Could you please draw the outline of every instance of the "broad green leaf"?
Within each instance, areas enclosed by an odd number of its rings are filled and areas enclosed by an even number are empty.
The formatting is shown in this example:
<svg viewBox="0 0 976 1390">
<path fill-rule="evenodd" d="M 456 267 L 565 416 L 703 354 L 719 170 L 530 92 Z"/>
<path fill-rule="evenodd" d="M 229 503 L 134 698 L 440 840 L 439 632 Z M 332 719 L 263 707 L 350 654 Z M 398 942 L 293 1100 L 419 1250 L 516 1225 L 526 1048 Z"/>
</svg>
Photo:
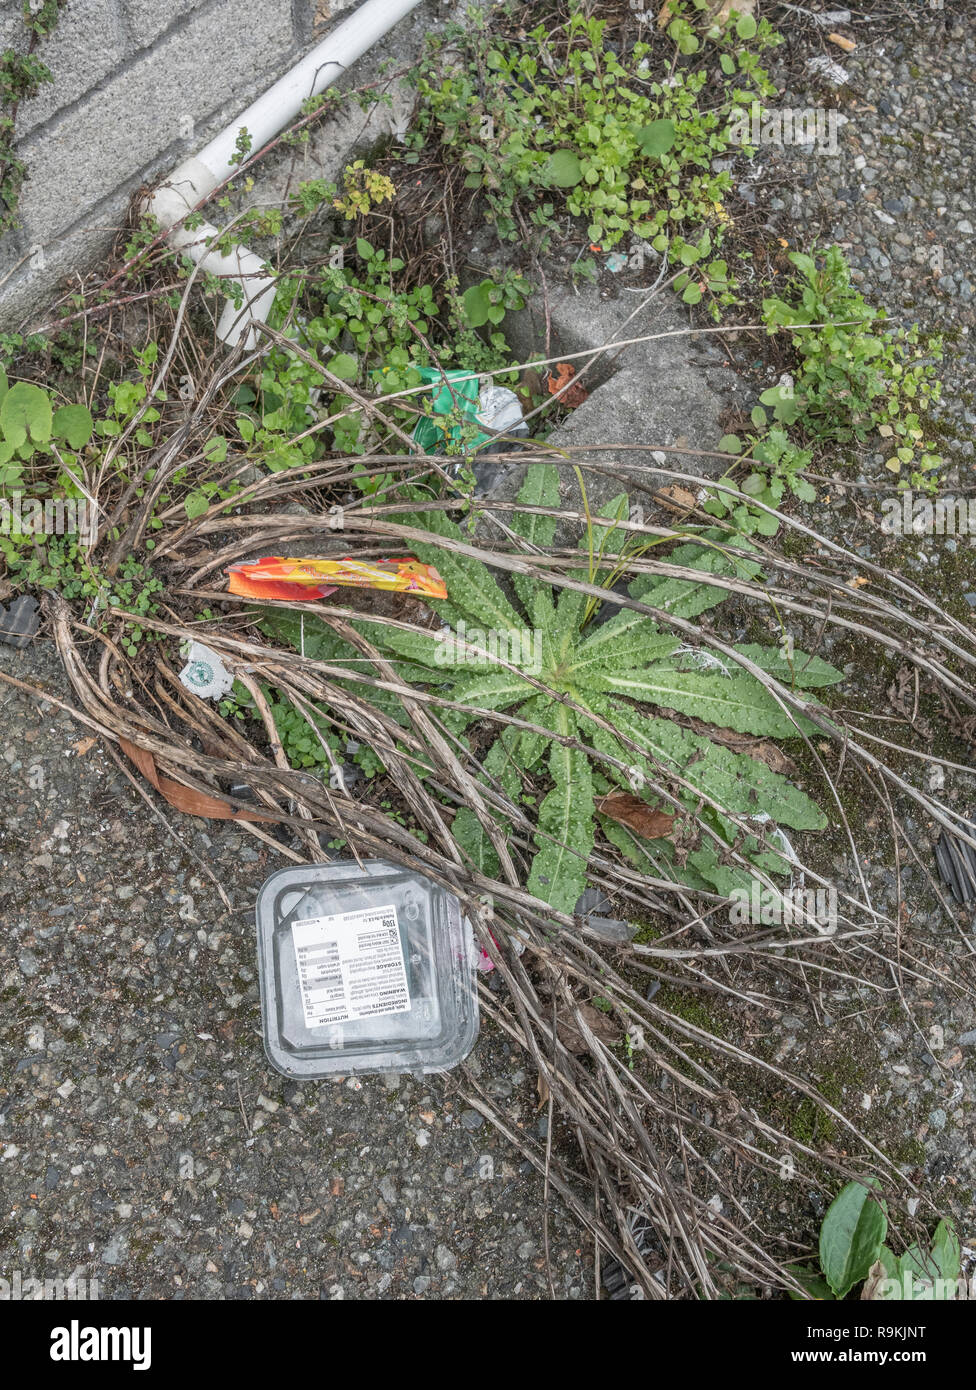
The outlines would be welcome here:
<svg viewBox="0 0 976 1390">
<path fill-rule="evenodd" d="M 632 597 L 687 621 L 727 600 L 728 591 L 718 586 L 697 583 L 693 580 L 653 576 L 641 576 L 631 584 L 629 591 Z M 748 580 L 755 579 L 761 571 L 757 562 L 729 553 L 729 537 L 716 529 L 704 533 L 702 538 L 710 544 L 689 543 L 678 547 L 667 557 L 668 563 L 716 575 L 725 575 Z M 741 550 L 753 549 L 748 542 L 737 536 L 734 548 Z"/>
<path fill-rule="evenodd" d="M 448 591 L 448 601 L 431 600 L 429 606 L 454 626 L 462 615 L 467 623 L 486 629 L 513 631 L 524 627 L 524 620 L 509 603 L 500 586 L 497 574 L 479 560 L 443 549 L 437 545 L 437 537 L 442 536 L 458 540 L 465 540 L 459 528 L 443 511 L 433 510 L 425 513 L 403 514 L 398 517 L 402 524 L 432 533 L 430 542 L 411 542 L 411 549 L 423 562 L 435 565 L 443 579 Z M 413 492 L 414 499 L 419 500 L 421 494 Z"/>
<path fill-rule="evenodd" d="M 358 653 L 349 643 L 335 633 L 334 629 L 317 617 L 284 609 L 265 609 L 260 623 L 261 631 L 313 660 L 329 662 L 358 657 Z"/>
<path fill-rule="evenodd" d="M 532 694 L 533 687 L 517 674 L 501 671 L 493 671 L 482 671 L 472 675 L 468 680 L 460 680 L 444 693 L 459 703 L 472 705 L 484 711 L 505 710 Z M 449 712 L 444 716 L 446 721 L 451 717 L 468 722 L 475 716 L 465 715 L 460 712 Z"/>
<path fill-rule="evenodd" d="M 864 1280 L 880 1255 L 887 1230 L 886 1206 L 861 1182 L 850 1182 L 843 1188 L 826 1213 L 821 1229 L 819 1247 L 821 1267 L 830 1286 L 838 1298 L 842 1298 L 858 1283 Z"/>
<path fill-rule="evenodd" d="M 631 609 L 618 609 L 614 616 L 598 627 L 579 645 L 570 670 L 570 677 L 577 681 L 588 680 L 590 676 L 612 671 L 632 669 L 639 661 L 650 662 L 660 661 L 672 654 L 680 644 L 679 639 L 661 631 L 653 620 Z"/>
<path fill-rule="evenodd" d="M 534 464 L 529 466 L 517 500 L 527 506 L 559 508 L 559 476 L 555 466 L 547 464 Z M 556 518 L 515 511 L 509 521 L 509 527 L 532 545 L 544 549 L 552 545 L 557 523 Z M 530 612 L 537 591 L 544 589 L 549 596 L 551 609 L 551 593 L 548 587 L 526 576 L 515 574 L 512 578 L 513 586 L 520 600 Z"/>
<path fill-rule="evenodd" d="M 462 303 L 465 315 L 471 328 L 478 328 L 484 326 L 488 321 L 489 311 L 491 306 L 484 283 L 467 288 L 462 297 Z"/>
<path fill-rule="evenodd" d="M 538 852 L 534 858 L 527 886 L 528 890 L 560 912 L 571 913 L 586 885 L 586 866 L 594 841 L 592 776 L 589 761 L 585 753 L 554 741 L 550 751 L 549 766 L 555 786 L 539 806 L 538 827 L 549 838 L 537 837 Z M 556 710 L 556 732 L 573 736 L 576 732 L 575 719 L 563 705 Z"/>
<path fill-rule="evenodd" d="M 961 1245 L 954 1224 L 951 1220 L 944 1219 L 939 1222 L 934 1233 L 932 1243 L 932 1256 L 938 1275 L 945 1279 L 959 1279 L 961 1270 Z"/>
<path fill-rule="evenodd" d="M 650 757 L 649 767 L 657 770 L 656 778 L 681 771 L 688 782 L 728 812 L 751 817 L 769 816 L 773 822 L 799 830 L 822 830 L 827 822 L 814 801 L 782 775 L 747 754 L 737 753 L 666 719 L 650 718 L 616 700 L 590 694 L 585 704 Z M 620 759 L 627 766 L 640 763 L 639 755 L 616 740 L 614 748 L 607 744 L 607 732 L 594 728 L 590 739 L 585 724 L 580 735 L 600 749 Z"/>
<path fill-rule="evenodd" d="M 534 464 L 529 466 L 517 499 L 523 505 L 557 509 L 559 505 L 559 473 L 552 464 Z M 511 529 L 535 546 L 542 548 L 552 545 L 557 523 L 556 518 L 521 512 L 514 512 L 509 523 Z"/>
<path fill-rule="evenodd" d="M 87 407 L 81 404 L 72 404 L 59 408 L 53 415 L 52 432 L 57 438 L 66 440 L 71 449 L 76 450 L 80 449 L 90 441 L 93 430 L 93 422 L 91 414 Z"/>
<path fill-rule="evenodd" d="M 346 381 L 351 381 L 355 379 L 358 373 L 358 363 L 356 357 L 348 353 L 338 353 L 326 365 L 328 371 L 341 380 Z"/>
<path fill-rule="evenodd" d="M 452 832 L 459 845 L 471 858 L 477 871 L 493 877 L 500 868 L 498 856 L 489 836 L 472 808 L 465 806 L 459 810 L 452 826 Z M 512 755 L 511 747 L 517 740 L 517 732 L 508 727 L 492 746 L 483 762 L 484 771 L 497 781 L 511 800 L 516 798 L 521 781 L 517 761 Z M 509 835 L 511 827 L 496 811 L 494 816 L 503 835 Z"/>
<path fill-rule="evenodd" d="M 641 670 L 620 673 L 608 672 L 601 682 L 605 689 L 707 721 L 718 726 L 758 736 L 783 737 L 796 736 L 800 731 L 811 732 L 815 726 L 799 715 L 792 717 L 754 677 L 737 667 L 727 675 L 721 671 L 677 670 L 672 666 L 661 663 Z"/>
<path fill-rule="evenodd" d="M 210 502 L 206 494 L 201 491 L 197 491 L 189 493 L 184 501 L 184 505 L 187 518 L 191 520 L 203 515 L 209 508 Z"/>
<path fill-rule="evenodd" d="M 669 119 L 660 119 L 640 128 L 637 132 L 637 139 L 640 150 L 646 157 L 661 156 L 673 147 L 676 138 L 675 123 Z"/>
<path fill-rule="evenodd" d="M 527 772 L 535 767 L 551 740 L 547 734 L 523 730 L 518 732 L 518 738 L 515 746 L 517 761 Z M 527 701 L 518 711 L 518 717 L 526 722 L 538 725 L 545 728 L 554 715 L 547 697 L 539 696 Z"/>
<path fill-rule="evenodd" d="M 801 1268 L 790 1270 L 794 1278 L 808 1293 L 811 1299 L 818 1301 L 834 1301 L 835 1296 L 823 1277 L 817 1271 Z M 800 1300 L 800 1295 L 790 1291 L 790 1299 Z"/>
<path fill-rule="evenodd" d="M 21 447 L 29 436 L 34 442 L 47 442 L 51 436 L 53 417 L 50 399 L 45 391 L 35 385 L 25 382 L 18 382 L 7 391 L 0 406 L 0 426 L 6 439 L 14 443 L 15 448 Z"/>
<path fill-rule="evenodd" d="M 216 464 L 222 463 L 226 460 L 228 451 L 228 442 L 225 436 L 217 434 L 211 437 L 204 446 L 203 452 L 207 461 Z"/>
<path fill-rule="evenodd" d="M 778 680 L 787 687 L 794 685 L 803 689 L 834 685 L 845 679 L 845 673 L 819 658 L 795 648 L 789 658 L 778 648 L 763 647 L 757 644 L 737 644 L 734 650 L 751 660 L 758 667 Z"/>
<path fill-rule="evenodd" d="M 637 836 L 624 826 L 600 814 L 598 820 L 605 837 L 621 851 L 629 861 L 643 873 L 699 891 L 709 891 L 713 886 L 710 881 L 700 876 L 690 864 L 677 862 L 675 847 L 666 839 L 650 841 Z"/>
<path fill-rule="evenodd" d="M 542 168 L 542 178 L 544 183 L 567 189 L 579 184 L 583 176 L 581 164 L 578 155 L 570 148 L 560 148 L 551 154 Z"/>
<path fill-rule="evenodd" d="M 489 877 L 497 875 L 500 865 L 498 857 L 490 838 L 473 810 L 466 806 L 458 810 L 451 828 L 453 837 L 461 850 L 470 857 L 475 870 Z"/>
</svg>

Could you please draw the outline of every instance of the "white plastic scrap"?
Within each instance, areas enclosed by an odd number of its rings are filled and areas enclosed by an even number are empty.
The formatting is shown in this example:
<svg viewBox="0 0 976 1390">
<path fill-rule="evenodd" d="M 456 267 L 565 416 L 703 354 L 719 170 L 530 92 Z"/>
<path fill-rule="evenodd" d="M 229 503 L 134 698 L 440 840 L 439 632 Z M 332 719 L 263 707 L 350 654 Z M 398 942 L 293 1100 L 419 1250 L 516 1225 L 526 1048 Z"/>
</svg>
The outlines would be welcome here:
<svg viewBox="0 0 976 1390">
<path fill-rule="evenodd" d="M 231 690 L 235 678 L 226 668 L 218 655 L 202 644 L 193 641 L 189 643 L 186 653 L 187 662 L 178 675 L 183 686 L 204 699 L 219 699 Z"/>
<path fill-rule="evenodd" d="M 784 3 L 783 8 L 793 13 L 801 14 L 815 25 L 819 27 L 834 27 L 851 24 L 851 12 L 848 8 L 823 12 L 814 12 L 804 7 Z"/>
<path fill-rule="evenodd" d="M 836 87 L 848 85 L 851 81 L 850 73 L 840 64 L 825 54 L 821 54 L 809 59 L 807 63 L 808 69 L 823 76 L 827 82 Z"/>
<path fill-rule="evenodd" d="M 771 838 L 778 840 L 786 857 L 794 864 L 799 864 L 800 861 L 789 839 L 781 828 L 775 826 L 770 833 Z M 769 813 L 762 811 L 748 817 L 742 817 L 763 824 L 771 820 Z M 793 880 L 791 876 L 791 890 L 793 886 Z"/>
<path fill-rule="evenodd" d="M 683 644 L 676 649 L 674 655 L 688 658 L 691 664 L 698 666 L 706 670 L 721 670 L 728 678 L 731 674 L 729 668 L 723 660 L 713 653 L 700 648 Z"/>
<path fill-rule="evenodd" d="M 482 426 L 493 433 L 502 432 L 509 434 L 527 434 L 528 428 L 524 423 L 521 405 L 515 393 L 506 387 L 490 384 L 481 388 L 479 392 L 479 406 L 476 417 Z"/>
</svg>

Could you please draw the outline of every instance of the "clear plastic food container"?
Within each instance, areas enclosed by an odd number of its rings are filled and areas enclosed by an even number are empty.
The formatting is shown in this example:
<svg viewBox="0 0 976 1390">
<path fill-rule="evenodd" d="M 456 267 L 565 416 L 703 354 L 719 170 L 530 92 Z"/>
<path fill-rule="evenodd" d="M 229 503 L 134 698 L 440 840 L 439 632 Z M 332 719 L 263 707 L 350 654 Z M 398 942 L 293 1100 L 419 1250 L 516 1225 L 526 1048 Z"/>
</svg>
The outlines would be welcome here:
<svg viewBox="0 0 976 1390">
<path fill-rule="evenodd" d="M 420 874 L 380 860 L 287 867 L 270 876 L 259 891 L 256 912 L 262 1017 L 266 1052 L 273 1067 L 291 1078 L 304 1079 L 365 1072 L 445 1070 L 458 1064 L 470 1051 L 478 1034 L 478 1008 L 474 974 L 475 952 L 472 933 L 455 896 Z"/>
</svg>

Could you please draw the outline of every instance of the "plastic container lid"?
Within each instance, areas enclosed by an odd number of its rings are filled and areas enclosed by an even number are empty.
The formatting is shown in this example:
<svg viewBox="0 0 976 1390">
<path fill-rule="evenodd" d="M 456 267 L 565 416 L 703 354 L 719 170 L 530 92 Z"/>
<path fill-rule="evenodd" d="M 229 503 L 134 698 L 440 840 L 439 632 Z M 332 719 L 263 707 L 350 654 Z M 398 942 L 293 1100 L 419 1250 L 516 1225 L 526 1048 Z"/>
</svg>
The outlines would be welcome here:
<svg viewBox="0 0 976 1390">
<path fill-rule="evenodd" d="M 361 1072 L 446 1070 L 458 1064 L 470 1051 L 478 1034 L 478 1007 L 474 976 L 475 944 L 457 898 L 422 875 L 380 860 L 288 867 L 270 876 L 259 892 L 256 909 L 260 987 L 265 1048 L 271 1064 L 288 1077 L 306 1079 Z"/>
</svg>

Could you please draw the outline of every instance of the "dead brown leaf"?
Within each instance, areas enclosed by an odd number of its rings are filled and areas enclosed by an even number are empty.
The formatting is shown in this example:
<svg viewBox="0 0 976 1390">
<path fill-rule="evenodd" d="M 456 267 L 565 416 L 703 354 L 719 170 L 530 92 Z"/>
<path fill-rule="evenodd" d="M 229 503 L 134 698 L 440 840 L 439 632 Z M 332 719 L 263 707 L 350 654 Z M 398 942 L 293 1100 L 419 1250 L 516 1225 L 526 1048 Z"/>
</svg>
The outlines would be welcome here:
<svg viewBox="0 0 976 1390">
<path fill-rule="evenodd" d="M 755 8 L 755 0 L 714 0 L 708 15 L 709 22 L 723 26 L 727 24 L 733 10 L 740 16 L 752 16 Z"/>
<path fill-rule="evenodd" d="M 560 1041 L 569 1051 L 579 1054 L 589 1051 L 589 1045 L 575 1020 L 575 1013 L 578 1012 L 585 1024 L 598 1040 L 609 1045 L 618 1042 L 622 1031 L 610 1016 L 588 1004 L 584 1003 L 577 1006 L 572 1015 L 567 1010 L 560 1013 L 557 1019 L 557 1033 Z"/>
<path fill-rule="evenodd" d="M 597 809 L 609 818 L 647 839 L 666 838 L 671 832 L 676 817 L 652 807 L 638 796 L 621 791 L 611 793 L 595 801 Z"/>
<path fill-rule="evenodd" d="M 672 484 L 661 488 L 653 494 L 655 501 L 666 510 L 682 514 L 692 510 L 697 506 L 697 498 L 693 492 L 676 484 Z"/>
<path fill-rule="evenodd" d="M 72 745 L 78 757 L 84 756 L 94 746 L 97 741 L 96 737 L 93 736 L 79 740 Z"/>
<path fill-rule="evenodd" d="M 135 745 L 125 738 L 119 737 L 119 746 L 152 785 L 175 810 L 200 817 L 244 821 L 266 824 L 271 822 L 269 818 L 247 810 L 236 810 L 222 800 L 179 783 L 173 779 L 159 773 L 152 753 Z"/>
<path fill-rule="evenodd" d="M 582 385 L 575 381 L 576 372 L 574 367 L 568 363 L 561 362 L 549 371 L 546 382 L 549 393 L 555 396 L 567 407 L 575 409 L 587 399 L 589 393 Z"/>
<path fill-rule="evenodd" d="M 860 1296 L 861 1301 L 877 1301 L 880 1297 L 879 1291 L 881 1284 L 887 1280 L 888 1274 L 882 1261 L 878 1260 L 871 1266 Z"/>
<path fill-rule="evenodd" d="M 713 726 L 703 726 L 712 740 L 737 752 L 747 754 L 762 762 L 775 772 L 789 774 L 795 771 L 795 766 L 789 757 L 773 742 L 724 728 L 717 728 Z"/>
</svg>

